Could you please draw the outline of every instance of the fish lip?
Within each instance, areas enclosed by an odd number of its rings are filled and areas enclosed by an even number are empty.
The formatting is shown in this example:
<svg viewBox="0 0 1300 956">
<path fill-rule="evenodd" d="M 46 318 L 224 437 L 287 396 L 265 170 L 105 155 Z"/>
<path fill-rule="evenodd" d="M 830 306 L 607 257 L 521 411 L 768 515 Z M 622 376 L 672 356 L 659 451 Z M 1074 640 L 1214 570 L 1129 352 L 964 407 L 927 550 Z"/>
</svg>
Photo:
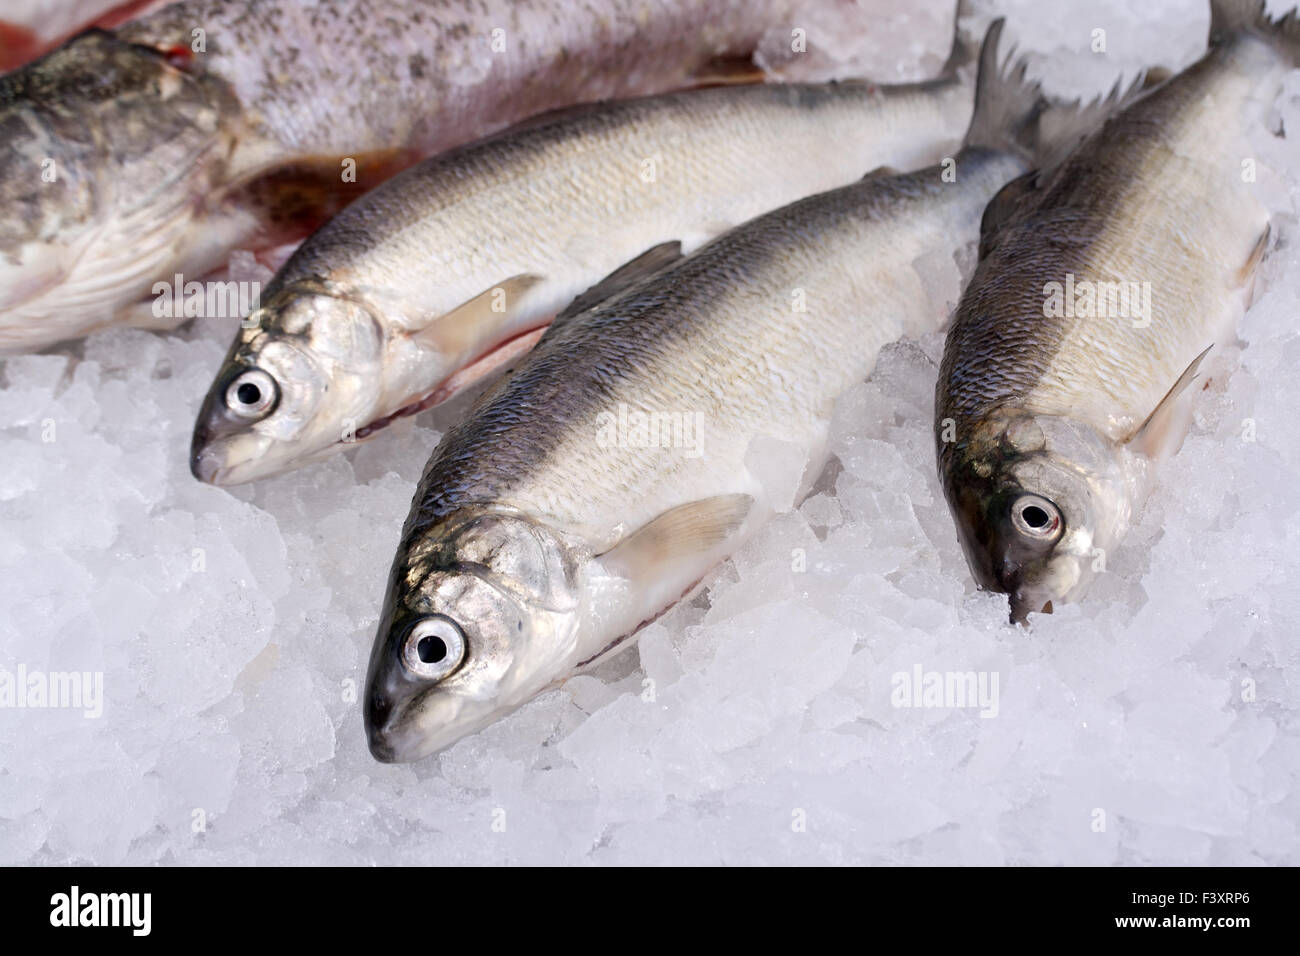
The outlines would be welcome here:
<svg viewBox="0 0 1300 956">
<path fill-rule="evenodd" d="M 410 708 L 410 702 L 392 704 L 384 695 L 372 693 L 367 698 L 364 720 L 368 749 L 376 761 L 388 764 L 417 762 L 451 745 L 463 735 L 459 734 L 449 740 L 433 739 L 432 744 L 428 736 L 412 732 L 406 725 L 407 712 Z"/>
<path fill-rule="evenodd" d="M 192 452 L 190 458 L 190 470 L 194 478 L 203 483 L 219 486 L 223 483 L 221 479 L 223 470 L 217 463 L 207 449 L 203 448 Z"/>
<path fill-rule="evenodd" d="M 385 763 L 398 763 L 396 748 L 391 739 L 391 720 L 394 709 L 387 699 L 371 691 L 367 695 L 366 703 L 363 712 L 363 720 L 369 751 L 376 760 Z"/>
<path fill-rule="evenodd" d="M 377 732 L 372 728 L 367 728 L 367 740 L 369 752 L 376 761 L 387 764 L 393 764 L 406 762 L 398 753 L 396 748 L 382 732 Z"/>
<path fill-rule="evenodd" d="M 214 437 L 211 430 L 201 418 L 197 423 L 192 436 L 189 459 L 191 475 L 199 481 L 210 484 L 217 484 L 216 479 L 221 470 L 211 452 L 211 445 Z"/>
<path fill-rule="evenodd" d="M 1010 617 L 1010 623 L 1028 628 L 1030 624 L 1029 614 L 1052 614 L 1054 610 L 1052 598 L 1044 600 L 1041 595 L 1037 597 L 1032 596 L 1020 589 L 1009 591 Z"/>
</svg>

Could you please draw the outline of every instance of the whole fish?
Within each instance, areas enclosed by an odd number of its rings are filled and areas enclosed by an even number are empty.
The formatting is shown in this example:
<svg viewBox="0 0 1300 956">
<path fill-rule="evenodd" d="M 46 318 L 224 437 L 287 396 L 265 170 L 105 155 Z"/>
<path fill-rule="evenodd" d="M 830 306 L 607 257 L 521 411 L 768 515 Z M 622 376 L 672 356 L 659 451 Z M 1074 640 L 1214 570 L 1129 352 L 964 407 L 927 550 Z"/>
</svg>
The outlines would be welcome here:
<svg viewBox="0 0 1300 956">
<path fill-rule="evenodd" d="M 1209 50 L 1200 60 L 1115 115 L 1056 169 L 1012 184 L 989 207 L 980 263 L 962 299 L 948 336 L 937 389 L 936 434 L 940 474 L 971 571 L 980 587 L 1009 593 L 1013 622 L 1081 596 L 1122 537 L 1149 489 L 1154 464 L 1177 450 L 1190 424 L 1200 364 L 1206 353 L 1230 340 L 1249 299 L 1254 270 L 1267 244 L 1268 215 L 1242 174 L 1252 128 L 1261 127 L 1285 72 L 1296 65 L 1300 28 L 1294 13 L 1274 24 L 1255 0 L 1213 0 Z"/>
<path fill-rule="evenodd" d="M 595 0 L 579 13 L 561 0 L 456 2 L 449 0 L 184 0 L 125 24 L 114 33 L 92 29 L 35 62 L 0 77 L 0 353 L 36 349 L 113 323 L 172 328 L 186 317 L 153 307 L 159 282 L 196 280 L 226 263 L 230 250 L 260 248 L 299 239 L 357 195 L 406 165 L 540 111 L 577 102 L 682 88 L 722 58 L 750 53 L 768 29 L 789 23 L 801 0 Z"/>
<path fill-rule="evenodd" d="M 918 269 L 932 269 L 939 253 L 954 253 L 977 238 L 981 209 L 1004 183 L 1030 168 L 1031 160 L 1013 138 L 1029 131 L 1040 106 L 1035 86 L 996 68 L 998 20 L 982 47 L 975 111 L 964 149 L 950 161 L 902 176 L 885 171 L 761 216 L 637 281 L 598 287 L 559 317 L 532 353 L 482 397 L 467 419 L 447 433 L 424 471 L 395 559 L 367 679 L 366 722 L 372 754 L 384 761 L 415 760 L 450 744 L 609 653 L 628 646 L 639 627 L 665 611 L 742 542 L 779 503 L 751 455 L 763 438 L 782 440 L 791 459 L 805 453 L 816 475 L 835 397 L 871 372 L 880 346 L 901 336 L 933 330 L 945 319 L 943 306 L 930 301 Z"/>
<path fill-rule="evenodd" d="M 848 183 L 881 164 L 921 167 L 955 151 L 971 105 L 970 86 L 957 79 L 957 65 L 969 58 L 956 40 L 943 77 L 925 83 L 880 87 L 866 82 L 732 86 L 619 101 L 564 112 L 423 162 L 356 201 L 305 242 L 268 285 L 261 304 L 241 329 L 200 410 L 193 439 L 192 470 L 199 479 L 225 485 L 272 475 L 347 448 L 395 419 L 440 403 L 533 345 L 553 316 L 583 290 L 646 250 L 676 239 L 689 251 L 710 236 L 799 197 Z M 628 274 L 643 270 L 644 262 L 632 262 Z"/>
</svg>

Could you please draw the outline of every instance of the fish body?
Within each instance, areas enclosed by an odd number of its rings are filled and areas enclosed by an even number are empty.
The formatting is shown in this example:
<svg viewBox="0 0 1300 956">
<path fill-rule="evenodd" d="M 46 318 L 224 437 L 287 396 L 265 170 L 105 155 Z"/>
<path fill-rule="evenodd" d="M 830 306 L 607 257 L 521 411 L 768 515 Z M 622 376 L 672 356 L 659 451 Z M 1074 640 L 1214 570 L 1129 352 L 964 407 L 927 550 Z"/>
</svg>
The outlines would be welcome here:
<svg viewBox="0 0 1300 956">
<path fill-rule="evenodd" d="M 467 419 L 447 433 L 424 472 L 402 535 L 369 669 L 366 717 L 372 752 L 381 760 L 414 760 L 441 748 L 506 713 L 543 689 L 629 644 L 639 627 L 671 606 L 782 504 L 766 471 L 764 440 L 779 441 L 786 466 L 806 462 L 804 478 L 817 475 L 835 397 L 870 373 L 882 344 L 939 327 L 946 310 L 928 299 L 918 268 L 975 240 L 982 207 L 1001 185 L 1030 167 L 1019 151 L 982 145 L 974 134 L 954 162 L 903 175 L 878 174 L 757 217 L 594 305 L 562 313 L 532 353 L 484 395 Z M 1026 114 L 1035 110 L 1033 88 L 994 84 Z M 996 25 L 980 62 L 996 63 Z"/>
<path fill-rule="evenodd" d="M 1268 215 L 1242 174 L 1251 130 L 1262 124 L 1300 38 L 1294 18 L 1271 25 L 1258 3 L 1214 2 L 1210 49 L 1202 59 L 1115 114 L 1056 169 L 1012 186 L 992 205 L 980 263 L 960 302 L 946 345 L 935 401 L 939 469 L 967 558 L 978 585 L 1010 594 L 1013 621 L 1082 596 L 1145 498 L 1157 463 L 1177 449 L 1190 424 L 1192 404 L 1204 383 L 1203 359 L 1229 342 L 1251 295 L 1252 277 L 1268 236 Z"/>
<path fill-rule="evenodd" d="M 111 324 L 171 327 L 183 319 L 151 308 L 156 283 L 180 274 L 196 281 L 225 263 L 232 248 L 261 248 L 301 238 L 357 195 L 416 160 L 484 135 L 534 113 L 572 103 L 681 88 L 720 56 L 749 54 L 766 31 L 790 20 L 795 0 L 672 0 L 648 5 L 638 0 L 601 0 L 583 14 L 566 2 L 457 4 L 451 0 L 182 0 L 109 31 L 91 29 L 39 60 L 0 77 L 0 353 L 36 349 Z"/>
<path fill-rule="evenodd" d="M 240 330 L 199 414 L 191 460 L 196 477 L 223 485 L 263 477 L 333 453 L 377 431 L 392 418 L 439 403 L 532 345 L 547 322 L 579 293 L 648 249 L 677 240 L 688 253 L 713 234 L 805 195 L 851 182 L 865 171 L 887 163 L 915 169 L 954 151 L 971 102 L 970 87 L 951 76 L 926 83 L 888 87 L 859 82 L 722 87 L 607 103 L 568 111 L 425 161 L 353 203 L 303 244 L 268 285 L 260 308 Z M 272 389 L 275 401 L 251 412 L 238 393 L 248 381 Z"/>
</svg>

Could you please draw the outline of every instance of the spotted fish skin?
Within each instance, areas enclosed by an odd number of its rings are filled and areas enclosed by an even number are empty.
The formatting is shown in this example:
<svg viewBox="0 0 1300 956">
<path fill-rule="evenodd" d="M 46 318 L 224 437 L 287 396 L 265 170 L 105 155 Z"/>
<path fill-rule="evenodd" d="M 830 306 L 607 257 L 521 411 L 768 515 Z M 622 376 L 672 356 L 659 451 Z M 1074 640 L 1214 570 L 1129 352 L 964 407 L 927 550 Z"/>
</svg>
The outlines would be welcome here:
<svg viewBox="0 0 1300 956">
<path fill-rule="evenodd" d="M 1155 465 L 1179 446 L 1205 375 L 1200 361 L 1230 342 L 1251 295 L 1252 277 L 1269 231 L 1268 214 L 1243 175 L 1243 158 L 1251 156 L 1250 136 L 1262 127 L 1283 75 L 1295 63 L 1300 36 L 1294 17 L 1272 24 L 1256 2 L 1214 2 L 1210 50 L 1198 61 L 1114 115 L 1059 167 L 1007 188 L 1005 209 L 995 201 L 981 259 L 948 333 L 936 394 L 936 448 L 942 481 L 972 573 L 981 587 L 1010 594 L 1013 621 L 1082 596 L 1147 495 Z"/>
<path fill-rule="evenodd" d="M 185 0 L 120 28 L 117 35 L 130 42 L 163 49 L 192 46 L 195 30 L 202 30 L 207 49 L 195 61 L 230 84 L 256 132 L 295 154 L 347 155 L 404 146 L 427 155 L 489 133 L 523 117 L 568 104 L 687 86 L 695 73 L 719 56 L 750 53 L 767 30 L 790 21 L 800 7 L 796 0 L 670 0 L 648 4 L 642 0 L 579 0 L 575 3 L 443 0 L 343 0 L 329 3 L 310 0 Z"/>
<path fill-rule="evenodd" d="M 434 0 L 184 0 L 110 31 L 89 30 L 46 56 L 0 77 L 0 354 L 38 349 L 110 325 L 172 328 L 186 317 L 155 309 L 157 281 L 196 280 L 225 265 L 232 249 L 260 249 L 299 240 L 352 199 L 413 162 L 547 109 L 610 97 L 680 89 L 718 57 L 749 54 L 766 31 L 788 24 L 801 5 L 797 0 L 598 0 L 580 3 Z"/>
</svg>

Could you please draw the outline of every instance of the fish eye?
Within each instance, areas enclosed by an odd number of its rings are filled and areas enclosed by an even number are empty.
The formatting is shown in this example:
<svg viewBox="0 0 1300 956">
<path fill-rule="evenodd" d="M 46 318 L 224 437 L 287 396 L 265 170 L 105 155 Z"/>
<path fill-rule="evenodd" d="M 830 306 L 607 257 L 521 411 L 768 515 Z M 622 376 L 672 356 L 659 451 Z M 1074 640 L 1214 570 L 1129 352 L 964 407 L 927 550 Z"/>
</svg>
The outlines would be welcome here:
<svg viewBox="0 0 1300 956">
<path fill-rule="evenodd" d="M 1012 503 L 1011 510 L 1012 522 L 1018 533 L 1027 538 L 1040 541 L 1050 541 L 1058 537 L 1062 529 L 1063 523 L 1059 510 L 1050 500 L 1034 494 L 1023 494 Z"/>
<path fill-rule="evenodd" d="M 226 404 L 230 411 L 239 417 L 248 418 L 259 417 L 270 409 L 277 397 L 278 391 L 275 381 L 266 373 L 259 369 L 253 368 L 245 371 L 232 381 L 226 392 Z"/>
<path fill-rule="evenodd" d="M 403 661 L 407 669 L 413 676 L 428 680 L 440 680 L 456 670 L 464 658 L 465 644 L 463 632 L 455 622 L 442 615 L 431 615 L 417 621 L 409 630 L 403 646 Z"/>
</svg>

